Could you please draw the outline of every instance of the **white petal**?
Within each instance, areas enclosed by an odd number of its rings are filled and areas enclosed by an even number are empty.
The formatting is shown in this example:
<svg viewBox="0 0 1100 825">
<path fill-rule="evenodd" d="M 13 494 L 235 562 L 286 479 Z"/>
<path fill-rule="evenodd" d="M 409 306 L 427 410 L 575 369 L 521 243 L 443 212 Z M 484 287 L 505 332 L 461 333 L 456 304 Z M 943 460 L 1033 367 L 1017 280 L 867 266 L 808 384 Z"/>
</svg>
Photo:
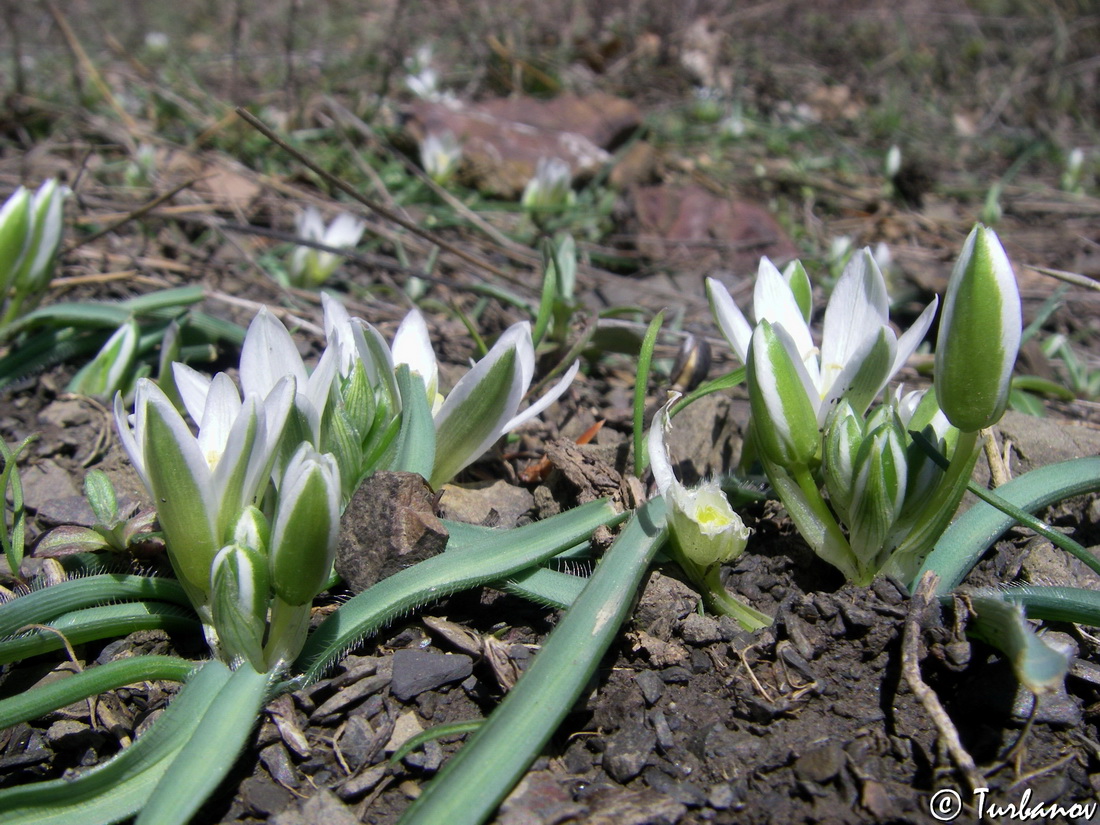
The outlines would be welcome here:
<svg viewBox="0 0 1100 825">
<path fill-rule="evenodd" d="M 198 444 L 209 466 L 214 467 L 225 450 L 230 433 L 241 411 L 242 403 L 235 384 L 225 373 L 217 373 L 211 383 L 206 405 L 199 423 Z"/>
<path fill-rule="evenodd" d="M 264 398 L 282 377 L 293 375 L 299 387 L 304 388 L 307 383 L 306 369 L 291 336 L 283 324 L 263 307 L 253 320 L 246 334 L 240 361 L 240 372 L 241 382 L 245 395 L 255 394 Z"/>
<path fill-rule="evenodd" d="M 429 399 L 434 399 L 438 386 L 438 368 L 427 325 L 421 313 L 415 307 L 404 317 L 395 334 L 392 347 L 393 365 L 407 364 L 412 372 L 419 375 L 424 383 Z"/>
<path fill-rule="evenodd" d="M 212 380 L 210 377 L 180 362 L 172 362 L 173 377 L 184 407 L 191 418 L 197 424 L 201 422 Z"/>
<path fill-rule="evenodd" d="M 520 413 L 515 416 L 505 424 L 502 431 L 506 433 L 514 430 L 527 421 L 538 415 L 553 403 L 568 389 L 578 372 L 580 363 L 578 359 L 569 369 L 561 379 L 536 402 Z"/>
<path fill-rule="evenodd" d="M 880 329 L 888 323 L 888 311 L 889 301 L 884 279 L 869 249 L 865 248 L 852 257 L 834 288 L 825 313 L 821 353 L 821 385 L 826 391 L 856 353 L 866 348 L 868 340 L 877 336 Z"/>
<path fill-rule="evenodd" d="M 706 278 L 706 289 L 713 315 L 722 333 L 743 365 L 746 361 L 749 343 L 751 339 L 752 327 L 732 298 L 725 286 L 714 278 Z"/>
<path fill-rule="evenodd" d="M 799 360 L 815 385 L 820 383 L 817 353 L 810 331 L 789 285 L 775 266 L 766 258 L 762 258 L 754 291 L 754 312 L 757 324 L 765 320 L 782 327 L 793 344 Z"/>
<path fill-rule="evenodd" d="M 901 369 L 923 341 L 934 319 L 939 300 L 938 296 L 935 296 L 932 302 L 928 305 L 915 322 L 898 340 L 898 349 L 891 377 Z"/>
<path fill-rule="evenodd" d="M 113 407 L 115 422 L 121 443 L 146 487 L 149 488 L 149 483 L 145 472 L 144 459 L 139 446 L 139 437 L 136 437 L 132 424 L 132 417 L 126 412 L 123 402 L 121 393 L 116 393 Z M 146 378 L 140 378 L 137 383 L 135 391 L 135 407 L 139 406 L 144 403 L 147 392 L 146 384 L 152 383 Z"/>
<path fill-rule="evenodd" d="M 324 235 L 324 243 L 329 246 L 340 248 L 350 248 L 355 246 L 359 243 L 366 226 L 365 222 L 346 212 L 342 212 L 332 221 Z"/>
<path fill-rule="evenodd" d="M 321 242 L 325 233 L 325 228 L 322 216 L 317 208 L 311 205 L 305 208 L 297 217 L 297 232 L 302 239 Z"/>
<path fill-rule="evenodd" d="M 323 416 L 329 397 L 332 386 L 338 374 L 339 354 L 335 348 L 326 348 L 321 357 L 316 367 L 310 375 L 305 387 L 305 394 L 317 412 L 318 416 Z"/>
<path fill-rule="evenodd" d="M 670 408 L 681 397 L 679 392 L 670 392 L 667 403 L 654 416 L 649 433 L 647 443 L 649 461 L 658 490 L 664 496 L 672 489 L 680 486 L 676 480 L 667 447 L 666 436 L 671 430 Z"/>
</svg>

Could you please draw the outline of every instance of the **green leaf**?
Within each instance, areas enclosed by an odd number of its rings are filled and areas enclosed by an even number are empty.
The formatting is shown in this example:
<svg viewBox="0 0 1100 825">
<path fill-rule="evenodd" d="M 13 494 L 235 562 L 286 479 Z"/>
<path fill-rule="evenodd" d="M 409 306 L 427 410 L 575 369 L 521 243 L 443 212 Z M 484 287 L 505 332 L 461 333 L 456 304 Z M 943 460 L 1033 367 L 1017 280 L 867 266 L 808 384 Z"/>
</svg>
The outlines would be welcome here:
<svg viewBox="0 0 1100 825">
<path fill-rule="evenodd" d="M 74 703 L 124 686 L 147 681 L 182 681 L 197 668 L 195 662 L 177 657 L 157 655 L 141 655 L 120 659 L 85 669 L 79 672 L 20 693 L 0 701 L 0 729 L 34 719 Z"/>
<path fill-rule="evenodd" d="M 940 578 L 937 595 L 947 594 L 957 587 L 985 552 L 1003 533 L 1016 524 L 1016 519 L 981 501 L 976 504 L 962 516 L 940 537 L 914 580 L 918 580 L 925 571 L 932 569 Z M 1100 490 L 1100 456 L 1057 463 L 1033 470 L 997 488 L 998 497 L 1028 512 L 1033 513 L 1063 499 Z"/>
<path fill-rule="evenodd" d="M 86 474 L 84 482 L 84 490 L 85 496 L 96 517 L 98 524 L 108 527 L 115 525 L 120 520 L 116 495 L 112 484 L 108 476 L 101 470 L 91 470 Z"/>
<path fill-rule="evenodd" d="M 396 442 L 396 454 L 392 463 L 393 470 L 420 474 L 426 480 L 434 479 L 433 468 L 437 460 L 437 437 L 422 377 L 412 374 L 407 364 L 401 364 L 396 369 L 397 382 L 402 401 L 401 423 Z"/>
<path fill-rule="evenodd" d="M 162 629 L 172 632 L 197 632 L 200 626 L 191 613 L 175 605 L 151 602 L 98 606 L 67 613 L 48 622 L 47 629 L 37 629 L 0 642 L 0 664 L 6 664 L 44 653 L 63 648 L 65 640 L 71 645 L 129 634 L 138 630 Z"/>
<path fill-rule="evenodd" d="M 160 782 L 147 801 L 136 821 L 136 825 L 186 825 L 225 777 L 248 742 L 252 730 L 256 725 L 271 683 L 271 674 L 258 672 L 246 664 L 242 664 L 232 674 L 205 711 L 191 736 L 173 760 L 165 781 Z"/>
<path fill-rule="evenodd" d="M 641 477 L 648 463 L 648 454 L 644 446 L 644 437 L 645 425 L 644 420 L 645 404 L 654 349 L 664 318 L 663 309 L 652 320 L 648 326 L 640 348 L 633 398 L 633 442 L 635 475 Z"/>
<path fill-rule="evenodd" d="M 121 601 L 145 599 L 170 603 L 189 608 L 190 603 L 183 588 L 177 580 L 161 577 L 151 577 L 127 574 L 110 573 L 82 576 L 37 590 L 0 605 L 0 638 L 12 635 L 26 625 L 47 623 L 61 615 L 96 605 Z"/>
<path fill-rule="evenodd" d="M 580 595 L 564 615 L 523 676 L 488 719 L 414 801 L 401 819 L 402 825 L 478 825 L 486 820 L 533 762 L 582 693 L 630 611 L 638 587 L 650 563 L 666 539 L 663 501 L 658 497 L 637 510 L 603 558 Z"/>
<path fill-rule="evenodd" d="M 70 777 L 0 790 L 0 807 L 5 825 L 106 825 L 131 817 L 143 807 L 153 790 L 170 768 L 173 760 L 193 734 L 207 709 L 211 706 L 230 677 L 230 671 L 221 663 L 211 661 L 201 666 L 156 721 L 128 748 L 106 762 L 81 773 L 75 778 Z"/>
<path fill-rule="evenodd" d="M 967 628 L 968 634 L 996 647 L 1006 655 L 1019 681 L 1033 693 L 1037 694 L 1055 691 L 1063 682 L 1070 663 L 1064 654 L 1053 649 L 1039 638 L 1025 619 L 1022 607 L 993 595 L 972 595 L 969 600 L 974 616 Z"/>
</svg>

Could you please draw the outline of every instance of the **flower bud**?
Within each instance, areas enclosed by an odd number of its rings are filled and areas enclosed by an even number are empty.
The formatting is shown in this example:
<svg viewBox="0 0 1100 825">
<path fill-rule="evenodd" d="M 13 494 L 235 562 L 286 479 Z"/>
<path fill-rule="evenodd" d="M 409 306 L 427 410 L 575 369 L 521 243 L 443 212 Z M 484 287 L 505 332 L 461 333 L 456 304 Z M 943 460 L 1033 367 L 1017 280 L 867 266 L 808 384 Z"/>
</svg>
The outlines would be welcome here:
<svg viewBox="0 0 1100 825">
<path fill-rule="evenodd" d="M 332 454 L 319 454 L 309 443 L 302 443 L 288 463 L 280 488 L 271 540 L 270 563 L 273 589 L 284 602 L 294 606 L 308 604 L 324 586 L 330 575 L 335 555 L 335 545 L 339 527 L 341 492 L 339 470 Z"/>
<path fill-rule="evenodd" d="M 1022 330 L 1020 299 L 1012 267 L 996 235 L 991 229 L 978 225 L 970 232 L 950 279 L 944 303 L 935 356 L 935 387 L 939 404 L 949 420 L 962 431 L 972 432 L 989 426 L 998 421 L 1006 408 L 1012 370 L 1018 353 Z"/>
<path fill-rule="evenodd" d="M 211 605 L 214 629 L 224 654 L 230 659 L 247 660 L 259 671 L 264 671 L 262 649 L 270 598 L 270 580 L 267 560 L 262 553 L 251 547 L 234 543 L 222 548 L 215 557 L 211 569 Z"/>
<path fill-rule="evenodd" d="M 851 502 L 855 460 L 863 440 L 863 422 L 855 414 L 849 402 L 842 399 L 839 406 L 831 414 L 826 425 L 823 449 L 823 472 L 830 503 L 841 516 L 843 521 L 847 522 Z"/>
<path fill-rule="evenodd" d="M 892 527 L 900 514 L 905 501 L 907 474 L 904 434 L 895 422 L 887 422 L 866 435 L 855 462 L 849 525 L 852 551 L 863 566 L 873 571 L 877 569 L 893 549 L 887 542 Z"/>
</svg>

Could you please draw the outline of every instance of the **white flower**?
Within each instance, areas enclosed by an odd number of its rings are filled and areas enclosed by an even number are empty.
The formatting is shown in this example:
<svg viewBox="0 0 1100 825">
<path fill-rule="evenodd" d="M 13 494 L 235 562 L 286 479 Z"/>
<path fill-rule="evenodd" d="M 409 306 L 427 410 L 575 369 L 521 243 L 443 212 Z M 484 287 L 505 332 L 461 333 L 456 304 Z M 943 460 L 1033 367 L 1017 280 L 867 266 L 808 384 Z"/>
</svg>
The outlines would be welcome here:
<svg viewBox="0 0 1100 825">
<path fill-rule="evenodd" d="M 405 364 L 424 381 L 433 408 L 436 433 L 436 455 L 431 484 L 436 487 L 449 480 L 483 453 L 504 434 L 513 430 L 539 414 L 562 395 L 571 383 L 579 368 L 579 362 L 574 363 L 559 382 L 537 401 L 522 411 L 520 406 L 534 376 L 535 362 L 530 323 L 521 322 L 509 327 L 485 356 L 464 375 L 441 403 L 434 387 L 438 382 L 436 360 L 423 319 L 414 308 L 403 322 L 394 340 L 392 353 L 395 366 Z"/>
<path fill-rule="evenodd" d="M 437 184 L 444 185 L 451 179 L 458 167 L 462 157 L 462 148 L 453 132 L 446 130 L 441 133 L 431 132 L 426 135 L 420 146 L 420 154 L 423 167 L 428 176 Z"/>
<path fill-rule="evenodd" d="M 221 372 L 202 386 L 181 381 L 180 391 L 192 419 L 198 423 L 198 436 L 193 434 L 164 392 L 148 379 L 139 379 L 135 394 L 135 413 L 128 417 L 120 395 L 116 395 L 114 412 L 121 442 L 155 502 L 173 566 L 197 606 L 205 605 L 209 592 L 210 572 L 215 553 L 230 540 L 240 513 L 258 501 L 267 486 L 279 441 L 294 397 L 294 378 L 285 376 L 266 396 L 247 395 L 243 401 L 231 379 Z"/>
<path fill-rule="evenodd" d="M 731 507 L 716 480 L 705 481 L 689 490 L 675 477 L 665 439 L 671 428 L 670 409 L 681 394 L 670 393 L 668 402 L 657 414 L 651 427 L 647 443 L 649 459 L 655 482 L 668 507 L 668 522 L 671 538 L 676 549 L 692 563 L 705 570 L 713 565 L 734 560 L 744 549 L 751 532 Z"/>
<path fill-rule="evenodd" d="M 900 339 L 889 325 L 889 301 L 884 278 L 869 249 L 864 249 L 852 258 L 834 288 L 827 307 L 820 350 L 815 346 L 807 320 L 808 314 L 800 305 L 793 276 L 799 269 L 789 266 L 785 276 L 766 258 L 761 260 L 754 293 L 755 322 L 769 321 L 794 347 L 795 365 L 810 391 L 810 399 L 820 426 L 841 397 L 847 397 L 857 413 L 861 415 L 921 343 L 932 322 L 938 302 L 935 298 Z M 720 282 L 708 278 L 707 288 L 712 310 L 719 327 L 742 362 L 746 364 L 753 328 Z"/>
<path fill-rule="evenodd" d="M 319 211 L 314 206 L 308 206 L 297 218 L 297 231 L 300 238 L 332 248 L 341 249 L 352 249 L 359 243 L 366 226 L 365 222 L 343 211 L 326 227 Z M 291 281 L 295 286 L 317 287 L 331 276 L 338 267 L 342 259 L 339 255 L 310 247 L 298 246 L 292 252 L 288 267 Z"/>
<path fill-rule="evenodd" d="M 572 173 L 569 164 L 559 158 L 544 158 L 538 161 L 535 174 L 527 184 L 521 198 L 521 205 L 529 211 L 538 212 L 563 209 L 573 203 L 575 197 L 571 187 Z"/>
</svg>

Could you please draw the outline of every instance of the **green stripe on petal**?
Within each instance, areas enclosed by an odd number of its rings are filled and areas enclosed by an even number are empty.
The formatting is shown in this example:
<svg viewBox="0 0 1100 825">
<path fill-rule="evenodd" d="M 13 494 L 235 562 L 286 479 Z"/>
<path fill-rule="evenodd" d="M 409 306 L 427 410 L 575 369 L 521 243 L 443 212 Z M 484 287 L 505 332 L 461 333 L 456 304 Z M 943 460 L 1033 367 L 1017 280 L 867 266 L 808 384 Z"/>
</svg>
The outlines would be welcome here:
<svg viewBox="0 0 1100 825">
<path fill-rule="evenodd" d="M 964 431 L 975 431 L 994 424 L 1006 409 L 1011 375 L 1020 344 L 1022 322 L 1018 289 L 1011 265 L 995 233 L 980 224 L 969 235 L 948 285 L 936 348 L 935 385 L 940 406 L 952 424 Z"/>
<path fill-rule="evenodd" d="M 519 368 L 517 351 L 513 346 L 501 352 L 498 358 L 474 380 L 468 381 L 489 358 L 483 359 L 452 391 L 436 423 L 436 460 L 431 481 L 432 486 L 437 489 L 483 453 L 502 434 L 504 425 L 515 412 L 524 388 Z"/>
<path fill-rule="evenodd" d="M 815 391 L 794 351 L 794 345 L 779 327 L 764 321 L 755 328 L 750 345 L 747 372 L 751 406 L 758 448 L 769 460 L 786 467 L 805 467 L 812 461 L 820 445 L 816 408 L 810 395 Z"/>
</svg>

